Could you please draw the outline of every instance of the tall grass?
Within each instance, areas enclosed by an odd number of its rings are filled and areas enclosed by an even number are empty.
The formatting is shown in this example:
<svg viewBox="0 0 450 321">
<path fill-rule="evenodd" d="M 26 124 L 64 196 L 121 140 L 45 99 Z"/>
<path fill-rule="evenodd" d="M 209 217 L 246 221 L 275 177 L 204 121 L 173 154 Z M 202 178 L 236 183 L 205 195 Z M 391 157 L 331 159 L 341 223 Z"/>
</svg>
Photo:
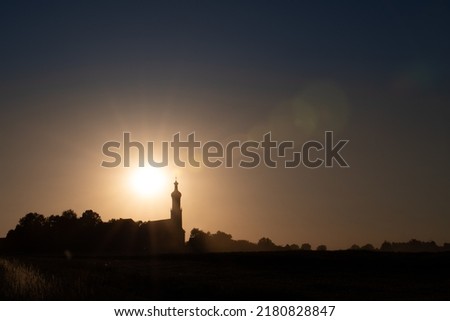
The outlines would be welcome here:
<svg viewBox="0 0 450 321">
<path fill-rule="evenodd" d="M 58 285 L 54 277 L 46 277 L 33 267 L 22 264 L 15 260 L 11 260 L 0 258 L 0 297 L 4 299 L 21 300 L 42 300 L 52 296 L 56 292 Z"/>
</svg>

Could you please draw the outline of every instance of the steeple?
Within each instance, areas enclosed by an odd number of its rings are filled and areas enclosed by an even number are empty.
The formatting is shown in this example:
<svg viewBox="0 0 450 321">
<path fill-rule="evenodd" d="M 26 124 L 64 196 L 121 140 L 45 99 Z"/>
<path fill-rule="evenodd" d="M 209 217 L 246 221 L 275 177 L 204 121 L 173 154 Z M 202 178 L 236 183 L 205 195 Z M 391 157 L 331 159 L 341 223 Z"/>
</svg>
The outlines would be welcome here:
<svg viewBox="0 0 450 321">
<path fill-rule="evenodd" d="M 171 194 L 172 199 L 171 218 L 181 229 L 182 225 L 182 215 L 181 202 L 181 198 L 182 194 L 181 193 L 178 189 L 178 183 L 176 179 L 175 178 L 174 186 L 174 190 Z"/>
</svg>

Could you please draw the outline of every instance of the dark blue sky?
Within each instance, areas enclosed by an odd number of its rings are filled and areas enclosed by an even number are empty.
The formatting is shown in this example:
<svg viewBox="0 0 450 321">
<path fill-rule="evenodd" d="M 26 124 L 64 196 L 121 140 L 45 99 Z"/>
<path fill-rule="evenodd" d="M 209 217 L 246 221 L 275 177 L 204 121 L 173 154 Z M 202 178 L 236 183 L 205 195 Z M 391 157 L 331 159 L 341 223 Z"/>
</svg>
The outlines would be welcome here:
<svg viewBox="0 0 450 321">
<path fill-rule="evenodd" d="M 279 242 L 323 242 L 339 248 L 351 243 L 416 238 L 444 241 L 450 222 L 449 190 L 450 132 L 449 128 L 450 26 L 450 4 L 445 1 L 168 1 L 49 1 L 31 2 L 12 1 L 0 3 L 0 117 L 2 151 L 0 191 L 2 195 L 0 234 L 5 234 L 28 210 L 51 214 L 72 207 L 80 212 L 88 208 L 95 209 L 106 218 L 131 216 L 121 204 L 108 204 L 113 192 L 101 189 L 106 179 L 117 173 L 99 168 L 101 143 L 120 137 L 125 130 L 144 140 L 168 138 L 177 131 L 187 134 L 195 130 L 204 140 L 254 137 L 270 130 L 278 137 L 299 141 L 323 136 L 323 130 L 333 130 L 342 138 L 351 139 L 346 152 L 352 168 L 311 171 L 259 170 L 242 173 L 239 169 L 180 173 L 191 190 L 187 204 L 197 214 L 186 218 L 187 231 L 193 226 L 213 231 L 221 229 L 240 238 L 254 239 L 263 234 Z M 241 197 L 243 186 L 259 191 L 244 200 L 257 205 L 245 207 L 246 218 L 240 213 Z M 225 200 L 213 195 L 206 187 L 219 181 L 227 196 Z M 223 204 L 211 218 L 209 204 Z M 314 122 L 314 128 L 305 128 L 305 119 Z M 259 226 L 250 223 L 260 218 Z M 157 211 L 149 205 L 145 211 Z M 95 191 L 85 188 L 95 184 Z"/>
<path fill-rule="evenodd" d="M 204 78 L 221 79 L 224 86 L 233 81 L 234 75 L 223 75 L 227 71 L 241 71 L 244 79 L 262 82 L 257 75 L 263 72 L 281 76 L 302 77 L 330 76 L 349 81 L 384 81 L 392 74 L 411 64 L 421 64 L 433 69 L 433 75 L 443 82 L 447 76 L 449 45 L 447 38 L 449 27 L 447 16 L 449 4 L 445 2 L 380 2 L 364 3 L 356 1 L 337 3 L 324 1 L 312 2 L 285 1 L 282 5 L 274 1 L 250 2 L 129 1 L 125 2 L 65 3 L 44 1 L 38 3 L 14 2 L 9 5 L 3 3 L 1 12 L 2 60 L 2 75 L 9 80 L 36 74 L 64 72 L 76 78 L 77 73 L 83 72 L 98 80 L 103 72 L 115 77 L 118 84 L 124 76 L 136 81 L 157 78 L 170 82 L 174 78 L 185 80 L 188 72 L 195 84 L 204 85 L 209 82 Z"/>
</svg>

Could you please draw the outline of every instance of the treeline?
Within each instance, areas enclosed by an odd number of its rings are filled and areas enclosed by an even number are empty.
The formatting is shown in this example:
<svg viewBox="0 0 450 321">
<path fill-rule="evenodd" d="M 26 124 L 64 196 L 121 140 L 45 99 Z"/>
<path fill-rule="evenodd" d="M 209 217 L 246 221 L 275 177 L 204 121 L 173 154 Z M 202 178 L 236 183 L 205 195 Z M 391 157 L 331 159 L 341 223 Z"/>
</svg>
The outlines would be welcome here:
<svg viewBox="0 0 450 321">
<path fill-rule="evenodd" d="M 413 239 L 408 242 L 389 242 L 385 241 L 380 247 L 380 251 L 389 252 L 433 252 L 450 251 L 450 243 L 445 243 L 441 246 L 437 245 L 434 241 L 425 242 Z"/>
<path fill-rule="evenodd" d="M 205 232 L 197 228 L 193 228 L 187 246 L 190 251 L 197 252 L 234 252 L 257 251 L 277 251 L 296 250 L 309 251 L 314 249 L 309 243 L 305 243 L 300 246 L 296 244 L 277 245 L 270 239 L 265 237 L 261 238 L 257 243 L 253 243 L 246 240 L 233 240 L 232 235 L 219 231 L 214 234 L 209 232 Z M 370 251 L 393 252 L 431 252 L 450 251 L 450 243 L 445 243 L 441 246 L 437 245 L 434 241 L 426 242 L 413 239 L 407 242 L 389 242 L 385 241 L 379 249 L 369 243 L 361 246 L 354 244 L 346 250 L 354 251 Z M 327 251 L 327 246 L 322 244 L 315 248 L 316 251 Z"/>
<path fill-rule="evenodd" d="M 261 238 L 256 244 L 246 240 L 234 240 L 231 235 L 221 231 L 218 231 L 214 234 L 209 232 L 205 232 L 195 227 L 191 232 L 190 237 L 187 243 L 187 250 L 194 252 L 243 252 L 266 251 L 306 250 L 312 250 L 312 246 L 308 243 L 305 243 L 300 246 L 296 244 L 277 245 L 270 239 L 266 237 Z M 315 250 L 322 251 L 326 251 L 327 247 L 324 245 L 319 245 Z"/>
<path fill-rule="evenodd" d="M 76 253 L 133 255 L 148 254 L 158 252 L 177 252 L 181 251 L 201 253 L 210 252 L 234 252 L 314 250 L 309 243 L 305 243 L 300 246 L 296 244 L 277 245 L 270 239 L 264 236 L 256 244 L 246 240 L 233 240 L 232 235 L 221 231 L 215 233 L 205 232 L 197 228 L 192 229 L 188 242 L 180 245 L 176 240 L 179 235 L 174 234 L 174 230 L 170 220 L 155 222 L 134 221 L 130 219 L 113 219 L 107 222 L 103 222 L 99 214 L 91 210 L 85 211 L 79 218 L 73 210 L 66 210 L 60 215 L 52 215 L 48 217 L 37 213 L 29 213 L 20 219 L 16 227 L 8 232 L 6 239 L 0 239 L 0 251 L 5 251 L 19 253 L 65 253 L 69 255 Z M 391 242 L 385 241 L 380 248 L 376 248 L 371 244 L 360 246 L 354 244 L 347 250 L 353 250 L 391 252 L 431 252 L 450 251 L 450 243 L 444 243 L 441 247 L 433 241 L 425 242 L 413 239 L 407 242 Z M 326 251 L 327 247 L 323 244 L 316 247 L 315 251 Z"/>
<path fill-rule="evenodd" d="M 180 248 L 173 244 L 177 236 L 173 234 L 173 228 L 169 219 L 157 222 L 136 222 L 131 219 L 113 219 L 107 222 L 103 222 L 101 216 L 92 210 L 86 210 L 79 218 L 73 210 L 66 210 L 60 215 L 52 215 L 47 217 L 38 213 L 29 213 L 22 217 L 14 229 L 9 231 L 5 239 L 0 239 L 0 251 L 6 251 L 16 253 L 51 254 L 58 254 L 65 253 L 69 256 L 75 254 L 106 254 L 133 255 L 148 254 L 158 252 L 178 252 L 182 250 L 188 252 L 227 252 L 260 251 L 312 250 L 311 244 L 306 243 L 299 246 L 295 244 L 277 245 L 267 237 L 263 237 L 256 244 L 246 240 L 233 240 L 231 235 L 220 231 L 214 234 L 195 228 L 191 231 L 189 240 Z M 328 248 L 324 245 L 320 245 L 315 249 L 324 251 Z"/>
<path fill-rule="evenodd" d="M 107 222 L 103 222 L 99 214 L 91 210 L 85 211 L 79 218 L 73 210 L 66 210 L 60 215 L 52 215 L 48 217 L 37 213 L 30 213 L 21 218 L 15 229 L 9 231 L 5 240 L 4 248 L 8 251 L 23 253 L 68 253 L 91 253 L 100 254 L 104 253 L 115 254 L 134 254 L 170 251 L 174 250 L 171 238 L 171 230 L 170 226 L 159 225 L 157 230 L 148 222 L 134 221 L 130 219 L 113 219 Z M 165 242 L 160 242 L 161 238 L 165 238 Z"/>
<path fill-rule="evenodd" d="M 355 244 L 351 246 L 348 250 L 359 250 L 370 251 L 393 252 L 435 252 L 450 251 L 450 243 L 445 243 L 441 246 L 438 245 L 433 241 L 426 242 L 413 239 L 407 242 L 392 242 L 384 241 L 380 247 L 381 248 L 376 248 L 371 244 L 367 244 L 361 247 Z"/>
</svg>

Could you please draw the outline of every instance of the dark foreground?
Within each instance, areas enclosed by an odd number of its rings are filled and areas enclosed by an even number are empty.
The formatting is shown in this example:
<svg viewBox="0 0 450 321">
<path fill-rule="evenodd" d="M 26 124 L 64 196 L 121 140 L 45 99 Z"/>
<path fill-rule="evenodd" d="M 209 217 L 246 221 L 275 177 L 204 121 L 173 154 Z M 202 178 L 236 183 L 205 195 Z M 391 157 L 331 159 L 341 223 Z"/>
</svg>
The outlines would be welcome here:
<svg viewBox="0 0 450 321">
<path fill-rule="evenodd" d="M 32 257 L 0 258 L 4 262 L 12 262 L 10 266 L 0 266 L 0 299 L 89 300 L 450 300 L 450 252 L 440 253 L 386 253 L 353 251 L 313 252 L 286 252 L 193 254 L 138 258 L 52 258 Z M 21 266 L 17 270 L 11 266 Z"/>
</svg>

